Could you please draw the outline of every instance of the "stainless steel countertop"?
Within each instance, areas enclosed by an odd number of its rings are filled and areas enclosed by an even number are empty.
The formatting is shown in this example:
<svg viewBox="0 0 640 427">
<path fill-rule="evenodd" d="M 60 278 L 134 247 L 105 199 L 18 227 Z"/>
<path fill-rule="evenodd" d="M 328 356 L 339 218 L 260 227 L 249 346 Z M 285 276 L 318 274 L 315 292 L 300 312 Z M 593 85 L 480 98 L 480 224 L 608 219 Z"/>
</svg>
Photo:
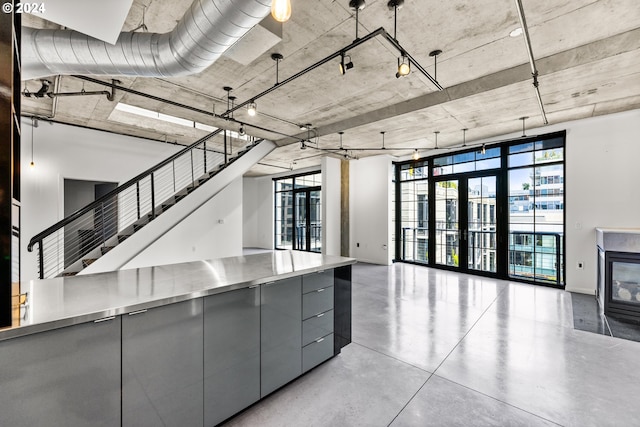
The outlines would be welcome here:
<svg viewBox="0 0 640 427">
<path fill-rule="evenodd" d="M 274 251 L 243 256 L 176 264 L 70 277 L 30 281 L 27 286 L 28 306 L 22 309 L 20 324 L 0 330 L 0 341 L 15 337 L 97 320 L 132 312 L 260 284 L 355 263 L 355 259 L 295 251 Z"/>
</svg>

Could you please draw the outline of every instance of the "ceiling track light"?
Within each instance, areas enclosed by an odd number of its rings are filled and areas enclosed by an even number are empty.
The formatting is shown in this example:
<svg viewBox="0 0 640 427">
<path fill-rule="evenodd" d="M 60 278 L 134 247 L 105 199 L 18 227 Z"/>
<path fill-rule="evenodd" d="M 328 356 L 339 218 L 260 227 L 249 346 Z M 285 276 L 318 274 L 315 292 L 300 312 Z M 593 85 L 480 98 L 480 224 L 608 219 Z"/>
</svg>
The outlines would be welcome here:
<svg viewBox="0 0 640 427">
<path fill-rule="evenodd" d="M 484 155 L 486 154 L 486 150 L 485 143 L 483 143 L 482 146 L 481 150 L 481 154 Z"/>
<path fill-rule="evenodd" d="M 291 7 L 291 0 L 272 0 L 271 9 L 271 14 L 274 19 L 279 22 L 285 22 L 289 20 L 292 12 Z"/>
<path fill-rule="evenodd" d="M 466 133 L 468 129 L 469 128 L 464 128 L 463 130 L 462 128 L 463 134 L 463 142 L 462 147 L 466 147 Z"/>
<path fill-rule="evenodd" d="M 339 66 L 340 74 L 343 75 L 347 72 L 345 71 L 352 69 L 354 66 L 350 56 L 345 54 L 344 52 L 341 52 L 341 61 Z M 345 62 L 345 58 L 348 58 L 348 62 Z"/>
<path fill-rule="evenodd" d="M 239 128 L 238 133 L 240 136 L 244 136 L 246 135 L 246 131 L 243 125 L 242 124 Z"/>
<path fill-rule="evenodd" d="M 435 136 L 435 144 L 434 149 L 439 149 L 438 144 L 438 135 L 440 132 L 441 131 L 436 131 L 434 132 Z"/>
<path fill-rule="evenodd" d="M 303 140 L 301 140 L 300 143 L 300 149 L 302 150 L 306 149 L 305 141 Z"/>
<path fill-rule="evenodd" d="M 343 131 L 339 131 L 341 132 L 338 132 L 340 140 L 340 148 L 338 149 L 343 150 L 343 136 L 344 132 Z"/>
<path fill-rule="evenodd" d="M 385 134 L 386 132 L 384 131 L 379 132 L 381 133 L 382 137 L 382 150 L 385 150 L 386 149 L 385 144 Z"/>
<path fill-rule="evenodd" d="M 417 147 L 414 151 L 414 152 L 412 156 L 413 160 L 417 161 L 420 158 Z"/>
<path fill-rule="evenodd" d="M 407 75 L 411 72 L 410 66 L 410 62 L 403 53 L 402 57 L 402 61 L 399 57 L 398 60 L 398 67 L 396 75 L 396 79 Z"/>
<path fill-rule="evenodd" d="M 247 111 L 248 115 L 252 117 L 256 116 L 257 112 L 257 105 L 256 103 L 252 101 L 247 106 Z"/>
</svg>

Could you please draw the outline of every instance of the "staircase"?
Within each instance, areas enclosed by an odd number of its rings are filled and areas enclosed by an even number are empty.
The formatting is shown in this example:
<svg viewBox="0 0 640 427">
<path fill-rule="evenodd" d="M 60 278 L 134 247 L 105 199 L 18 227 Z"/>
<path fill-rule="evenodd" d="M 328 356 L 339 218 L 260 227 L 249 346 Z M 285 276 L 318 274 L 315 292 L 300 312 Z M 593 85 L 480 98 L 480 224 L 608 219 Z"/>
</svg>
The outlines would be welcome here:
<svg viewBox="0 0 640 427">
<path fill-rule="evenodd" d="M 207 141 L 221 131 L 216 131 L 184 149 L 35 236 L 29 243 L 28 250 L 32 251 L 37 244 L 38 248 L 40 278 L 64 277 L 99 271 L 111 271 L 121 267 L 208 201 L 235 179 L 241 176 L 252 166 L 276 147 L 273 142 L 264 140 L 250 141 L 230 154 L 213 149 Z"/>
</svg>

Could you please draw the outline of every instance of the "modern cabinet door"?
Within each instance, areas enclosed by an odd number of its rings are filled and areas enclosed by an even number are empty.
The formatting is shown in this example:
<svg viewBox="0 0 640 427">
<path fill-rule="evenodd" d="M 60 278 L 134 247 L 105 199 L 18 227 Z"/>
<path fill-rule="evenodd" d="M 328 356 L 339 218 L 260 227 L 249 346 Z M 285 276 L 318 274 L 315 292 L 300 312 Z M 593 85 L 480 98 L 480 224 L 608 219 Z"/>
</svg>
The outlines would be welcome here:
<svg viewBox="0 0 640 427">
<path fill-rule="evenodd" d="M 12 339 L 0 342 L 0 426 L 120 426 L 120 318 L 116 317 L 107 321 L 86 323 Z"/>
<path fill-rule="evenodd" d="M 247 407 L 260 399 L 260 287 L 255 287 L 228 292 L 204 298 L 204 418 L 206 426 L 214 426 Z"/>
<path fill-rule="evenodd" d="M 261 285 L 261 398 L 302 374 L 302 354 L 301 350 L 302 334 L 301 278 L 298 277 Z"/>
<path fill-rule="evenodd" d="M 155 308 L 143 312 L 124 315 L 122 321 L 122 426 L 203 426 L 203 302 L 200 298 Z"/>
</svg>

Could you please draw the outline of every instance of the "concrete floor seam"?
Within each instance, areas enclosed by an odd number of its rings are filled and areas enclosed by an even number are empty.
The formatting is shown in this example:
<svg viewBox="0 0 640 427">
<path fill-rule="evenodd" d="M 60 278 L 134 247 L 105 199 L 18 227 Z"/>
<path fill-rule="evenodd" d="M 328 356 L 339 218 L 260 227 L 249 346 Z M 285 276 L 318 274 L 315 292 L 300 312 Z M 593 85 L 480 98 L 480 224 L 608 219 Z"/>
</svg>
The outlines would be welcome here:
<svg viewBox="0 0 640 427">
<path fill-rule="evenodd" d="M 472 388 L 442 376 L 434 373 L 428 378 L 436 377 L 476 393 L 500 403 L 504 404 L 513 408 L 531 415 L 537 418 L 541 419 L 559 426 L 565 426 L 554 421 L 512 404 L 508 402 L 502 400 L 478 390 Z"/>
<path fill-rule="evenodd" d="M 408 362 L 391 355 L 387 354 L 375 349 L 369 347 L 360 343 L 353 341 L 352 340 L 351 344 L 355 344 L 361 347 L 374 352 L 381 355 L 402 363 L 404 364 L 420 370 L 429 374 L 430 376 L 434 374 L 434 373 L 412 364 Z"/>
<path fill-rule="evenodd" d="M 395 416 L 387 426 L 388 427 L 390 427 L 398 417 L 418 394 L 424 387 L 435 374 L 431 373 L 427 379 L 418 389 L 413 395 Z"/>
</svg>

